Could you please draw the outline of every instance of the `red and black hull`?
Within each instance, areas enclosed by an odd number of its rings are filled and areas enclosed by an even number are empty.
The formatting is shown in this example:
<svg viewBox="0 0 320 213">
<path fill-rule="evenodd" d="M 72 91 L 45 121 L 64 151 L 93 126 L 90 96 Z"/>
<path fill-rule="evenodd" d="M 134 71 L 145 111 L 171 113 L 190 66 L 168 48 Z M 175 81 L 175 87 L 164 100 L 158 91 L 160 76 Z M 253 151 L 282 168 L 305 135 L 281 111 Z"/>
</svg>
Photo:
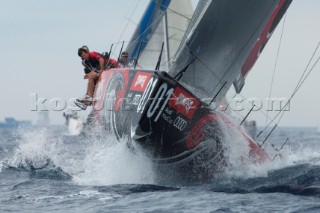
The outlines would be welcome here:
<svg viewBox="0 0 320 213">
<path fill-rule="evenodd" d="M 154 162 L 155 168 L 161 178 L 173 180 L 175 179 L 202 180 L 210 178 L 227 166 L 224 157 L 224 129 L 243 138 L 250 150 L 248 154 L 256 161 L 264 161 L 269 159 L 268 155 L 243 131 L 226 117 L 208 107 L 206 103 L 199 99 L 183 86 L 164 72 L 125 69 L 111 69 L 102 73 L 95 92 L 97 101 L 94 105 L 94 116 L 99 125 L 103 127 L 104 131 L 115 134 L 118 139 L 124 138 L 145 150 Z"/>
</svg>

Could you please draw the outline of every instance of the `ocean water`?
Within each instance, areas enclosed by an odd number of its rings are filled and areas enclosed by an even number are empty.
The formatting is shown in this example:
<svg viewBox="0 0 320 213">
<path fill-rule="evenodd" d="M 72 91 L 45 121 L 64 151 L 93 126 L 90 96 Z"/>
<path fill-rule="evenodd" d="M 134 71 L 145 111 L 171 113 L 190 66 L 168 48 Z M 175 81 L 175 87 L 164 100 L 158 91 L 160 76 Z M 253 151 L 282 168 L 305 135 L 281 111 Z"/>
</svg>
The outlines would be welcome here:
<svg viewBox="0 0 320 213">
<path fill-rule="evenodd" d="M 49 127 L 51 128 L 15 129 L 0 129 L 0 212 L 149 212 L 320 212 L 320 134 L 316 129 L 300 128 L 279 128 L 272 135 L 266 144 L 266 148 L 274 160 L 260 165 L 252 164 L 244 165 L 235 159 L 220 179 L 212 180 L 205 183 L 188 185 L 167 183 L 158 184 L 151 164 L 147 156 L 140 149 L 130 150 L 125 142 L 119 143 L 112 137 L 89 139 L 68 135 L 66 127 Z M 283 149 L 277 151 L 286 140 L 287 142 Z M 263 140 L 265 136 L 261 136 L 258 140 Z"/>
</svg>

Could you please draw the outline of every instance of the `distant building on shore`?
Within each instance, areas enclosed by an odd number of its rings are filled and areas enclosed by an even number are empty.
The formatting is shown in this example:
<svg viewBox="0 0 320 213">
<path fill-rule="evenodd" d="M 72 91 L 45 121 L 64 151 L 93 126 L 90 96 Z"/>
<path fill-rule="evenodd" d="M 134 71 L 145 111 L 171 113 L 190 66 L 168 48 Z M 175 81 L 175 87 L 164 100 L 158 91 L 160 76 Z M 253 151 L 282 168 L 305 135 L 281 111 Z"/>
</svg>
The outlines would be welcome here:
<svg viewBox="0 0 320 213">
<path fill-rule="evenodd" d="M 10 117 L 6 117 L 8 118 L 5 118 L 4 122 L 0 122 L 0 128 L 15 128 L 23 126 L 31 126 L 32 124 L 32 122 L 28 120 L 21 120 L 21 121 L 14 119 L 16 118 Z"/>
<path fill-rule="evenodd" d="M 50 125 L 49 112 L 47 111 L 39 111 L 38 114 L 38 118 L 36 124 L 38 126 L 48 126 Z"/>
</svg>

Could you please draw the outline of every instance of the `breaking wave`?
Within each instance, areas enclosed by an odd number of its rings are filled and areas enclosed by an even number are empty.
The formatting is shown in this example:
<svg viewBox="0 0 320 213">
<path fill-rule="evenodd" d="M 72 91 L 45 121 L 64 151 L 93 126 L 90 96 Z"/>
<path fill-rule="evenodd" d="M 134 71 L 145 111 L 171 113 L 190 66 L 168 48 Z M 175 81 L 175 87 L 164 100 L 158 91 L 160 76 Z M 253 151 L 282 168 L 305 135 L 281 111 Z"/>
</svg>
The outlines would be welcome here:
<svg viewBox="0 0 320 213">
<path fill-rule="evenodd" d="M 126 143 L 119 142 L 113 137 L 95 138 L 97 137 L 88 138 L 81 136 L 75 136 L 64 134 L 52 134 L 52 130 L 45 129 L 20 129 L 16 134 L 20 135 L 15 147 L 12 151 L 10 155 L 3 159 L 0 168 L 2 170 L 10 170 L 29 171 L 32 177 L 65 180 L 71 180 L 77 184 L 86 185 L 103 185 L 126 184 L 153 183 L 153 177 L 152 168 L 147 157 L 137 149 L 133 151 L 128 147 Z"/>
<path fill-rule="evenodd" d="M 0 173 L 13 172 L 27 173 L 30 178 L 70 181 L 77 185 L 105 186 L 123 184 L 136 184 L 140 187 L 146 184 L 157 184 L 155 174 L 150 159 L 137 147 L 129 147 L 125 141 L 119 142 L 111 135 L 103 138 L 95 137 L 89 138 L 62 134 L 63 130 L 55 131 L 45 129 L 20 129 L 15 133 L 14 140 L 9 142 L 13 146 L 12 150 L 4 145 L 1 146 Z M 273 193 L 278 192 L 320 197 L 320 150 L 317 144 L 320 139 L 320 135 L 316 134 L 306 134 L 305 138 L 295 141 L 291 146 L 287 146 L 278 153 L 273 151 L 269 145 L 269 151 L 271 159 L 278 154 L 274 160 L 261 164 L 256 164 L 251 161 L 242 157 L 249 150 L 240 139 L 231 134 L 225 136 L 228 141 L 229 151 L 226 153 L 229 165 L 223 174 L 223 178 L 209 182 L 209 189 L 215 192 L 238 193 Z M 280 146 L 275 137 L 270 140 Z M 301 140 L 309 142 L 301 147 Z M 169 182 L 163 185 L 171 186 Z"/>
</svg>

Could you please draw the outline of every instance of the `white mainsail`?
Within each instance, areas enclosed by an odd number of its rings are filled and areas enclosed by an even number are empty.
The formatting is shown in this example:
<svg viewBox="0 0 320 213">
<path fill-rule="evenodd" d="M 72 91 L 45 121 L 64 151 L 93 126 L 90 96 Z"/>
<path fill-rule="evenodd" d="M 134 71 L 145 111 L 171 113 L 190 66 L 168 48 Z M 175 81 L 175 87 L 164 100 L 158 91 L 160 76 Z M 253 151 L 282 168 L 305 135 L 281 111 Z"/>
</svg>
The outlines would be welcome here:
<svg viewBox="0 0 320 213">
<path fill-rule="evenodd" d="M 139 65 L 146 69 L 155 69 L 161 50 L 163 41 L 165 43 L 161 60 L 160 70 L 167 71 L 169 68 L 182 40 L 191 18 L 193 14 L 193 8 L 190 0 L 171 0 L 167 8 L 167 1 L 159 1 L 151 0 L 151 1 L 144 15 L 141 20 L 137 29 L 132 38 L 126 51 L 128 51 L 132 58 L 136 59 L 138 56 L 139 49 L 141 49 L 139 55 Z M 148 22 L 147 25 L 144 23 Z"/>
</svg>

